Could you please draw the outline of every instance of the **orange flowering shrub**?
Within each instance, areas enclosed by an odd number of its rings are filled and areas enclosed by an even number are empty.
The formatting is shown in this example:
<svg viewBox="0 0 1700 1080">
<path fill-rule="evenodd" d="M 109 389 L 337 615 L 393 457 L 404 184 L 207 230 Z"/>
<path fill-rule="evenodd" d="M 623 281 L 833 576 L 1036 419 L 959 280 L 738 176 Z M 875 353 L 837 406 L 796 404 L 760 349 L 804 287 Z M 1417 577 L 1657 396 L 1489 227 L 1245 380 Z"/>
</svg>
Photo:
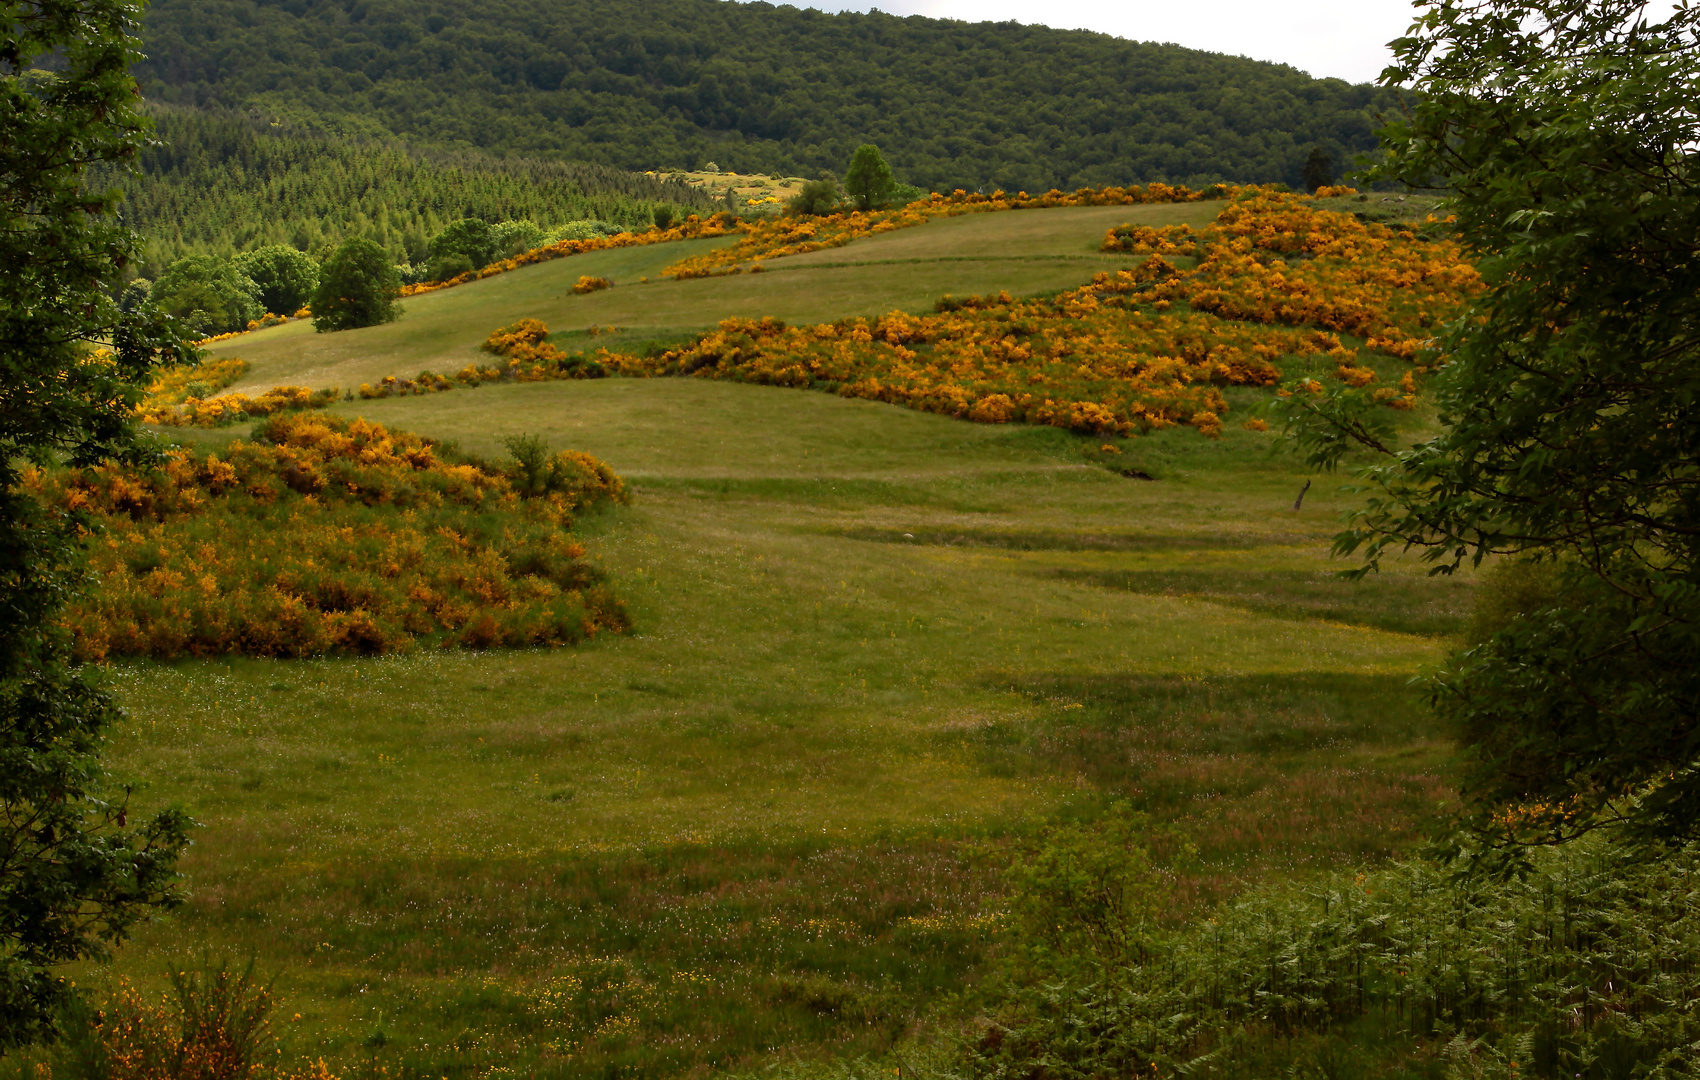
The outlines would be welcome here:
<svg viewBox="0 0 1700 1080">
<path fill-rule="evenodd" d="M 685 259 L 664 269 L 663 276 L 684 279 L 743 272 L 744 264 L 750 264 L 750 273 L 762 270 L 760 260 L 781 257 L 842 246 L 862 237 L 927 223 L 933 216 L 915 208 L 915 204 L 893 210 L 864 213 L 856 212 L 818 217 L 774 219 L 749 225 L 739 243 Z"/>
<path fill-rule="evenodd" d="M 202 391 L 198 396 L 211 396 L 206 392 L 223 389 L 236 381 L 249 370 L 249 362 L 236 358 L 207 359 L 196 365 L 176 365 L 158 370 L 145 391 L 142 410 L 157 409 L 183 402 L 190 397 L 192 390 Z"/>
<path fill-rule="evenodd" d="M 315 414 L 296 414 L 267 420 L 254 442 L 235 442 L 225 456 L 177 450 L 152 472 L 110 467 L 29 473 L 26 485 L 47 505 L 91 517 L 104 527 L 90 544 L 91 565 L 102 586 L 74 602 L 64 614 L 78 658 L 242 654 L 275 656 L 394 652 L 425 643 L 476 647 L 567 643 L 627 626 L 623 608 L 568 533 L 576 512 L 627 498 L 625 486 L 604 464 L 585 455 L 561 452 L 548 461 L 548 489 L 522 498 L 515 471 L 480 461 L 445 461 L 431 441 L 366 422 Z"/>
<path fill-rule="evenodd" d="M 176 972 L 172 978 L 173 992 L 149 1000 L 124 978 L 104 1000 L 89 1033 L 100 1046 L 101 1075 L 111 1080 L 246 1080 L 263 1076 L 267 1080 L 338 1080 L 321 1059 L 292 1068 L 280 1067 L 275 1057 L 279 1052 L 269 1018 L 276 1004 L 270 988 L 255 981 L 250 973 L 222 969 L 207 973 Z"/>
<path fill-rule="evenodd" d="M 274 387 L 255 398 L 242 393 L 216 394 L 212 392 L 230 385 L 247 372 L 249 363 L 238 358 L 209 359 L 197 365 L 179 365 L 158 372 L 137 409 L 137 417 L 141 422 L 165 426 L 191 426 L 212 427 L 286 411 L 321 407 L 337 398 L 337 388 L 328 388 L 316 391 L 301 387 Z"/>
<path fill-rule="evenodd" d="M 292 321 L 292 316 L 267 313 L 259 319 L 248 321 L 244 331 L 252 331 L 267 328 L 271 326 L 284 324 Z"/>
<path fill-rule="evenodd" d="M 456 381 L 476 385 L 480 382 L 493 380 L 538 381 L 554 378 L 600 377 L 606 372 L 598 365 L 584 362 L 582 357 L 565 354 L 546 340 L 549 332 L 545 323 L 535 319 L 523 319 L 516 323 L 493 332 L 480 347 L 485 351 L 508 359 L 508 363 L 499 368 L 467 368 L 455 376 Z"/>
<path fill-rule="evenodd" d="M 737 244 L 669 268 L 681 277 L 740 272 L 742 261 L 834 246 L 887 225 L 898 228 L 925 205 L 949 212 L 1080 204 L 1099 199 L 1115 203 L 1237 196 L 1209 229 L 1123 225 L 1110 230 L 1103 247 L 1142 257 L 1133 267 L 1049 299 L 1018 301 L 1008 295 L 940 299 L 936 313 L 793 327 L 769 320 L 728 320 L 690 346 L 647 358 L 614 353 L 567 354 L 548 343 L 546 325 L 531 318 L 494 331 L 482 347 L 507 362 L 361 386 L 363 398 L 432 392 L 497 380 L 528 381 L 624 375 L 693 375 L 833 390 L 982 422 L 1026 421 L 1085 431 L 1123 434 L 1186 423 L 1214 436 L 1228 408 L 1219 386 L 1274 384 L 1282 357 L 1322 356 L 1342 382 L 1364 387 L 1378 378 L 1362 350 L 1411 363 L 1426 344 L 1430 327 L 1455 315 L 1480 288 L 1480 277 L 1451 241 L 1425 239 L 1409 228 L 1366 224 L 1352 216 L 1317 209 L 1307 198 L 1260 188 L 1197 192 L 1154 185 L 1039 197 L 941 196 L 886 214 L 768 222 Z M 1374 390 L 1376 399 L 1393 408 L 1411 408 L 1417 388 L 1408 371 L 1397 386 Z M 1197 267 L 1183 272 L 1168 257 L 1197 256 Z M 1363 337 L 1362 348 L 1347 347 L 1341 333 Z"/>
<path fill-rule="evenodd" d="M 138 411 L 138 418 L 141 422 L 165 426 L 193 426 L 211 428 L 288 411 L 321 408 L 337 399 L 340 391 L 335 387 L 313 390 L 305 387 L 276 386 L 255 397 L 239 392 L 220 395 L 206 400 L 191 398 L 176 406 L 166 404 L 152 405 L 145 401 Z"/>
<path fill-rule="evenodd" d="M 746 235 L 736 244 L 686 259 L 663 270 L 663 275 L 683 279 L 742 272 L 761 272 L 762 260 L 843 246 L 858 238 L 926 223 L 936 217 L 975 213 L 1059 207 L 1172 203 L 1234 197 L 1246 188 L 1219 184 L 1197 191 L 1181 186 L 1154 184 L 1143 186 L 1083 188 L 1069 194 L 1056 189 L 1039 196 L 1017 193 L 971 194 L 959 189 L 949 195 L 937 194 L 895 209 L 865 213 L 857 211 L 812 218 L 781 218 L 745 226 Z"/>
<path fill-rule="evenodd" d="M 481 346 L 481 350 L 509 358 L 517 363 L 556 362 L 565 355 L 546 341 L 549 332 L 545 323 L 535 319 L 523 319 L 516 323 L 492 332 Z M 581 282 L 589 279 L 581 278 Z"/>
<path fill-rule="evenodd" d="M 1188 423 L 1214 434 L 1227 407 L 1219 388 L 1225 385 L 1273 385 L 1280 373 L 1274 362 L 1284 355 L 1309 355 L 1342 349 L 1335 335 L 1231 323 L 1201 313 L 1130 310 L 1126 298 L 1138 281 L 1126 272 L 1049 300 L 1016 300 L 1008 296 L 941 301 L 942 312 L 925 317 L 902 314 L 793 328 L 776 321 L 731 319 L 690 346 L 649 358 L 600 354 L 599 359 L 614 370 L 633 375 L 688 375 L 828 390 L 983 422 L 1025 421 L 1085 432 L 1130 433 Z"/>
<path fill-rule="evenodd" d="M 506 364 L 485 366 L 469 365 L 451 375 L 422 371 L 412 379 L 387 376 L 376 384 L 361 384 L 357 395 L 366 400 L 439 392 L 461 387 L 474 387 L 490 382 L 534 382 L 605 377 L 609 370 L 594 357 L 564 353 L 546 341 L 521 339 L 492 348 L 488 340 L 483 348 L 507 358 Z M 511 327 L 492 333 L 491 341 L 504 336 Z M 522 320 L 541 326 L 537 320 Z"/>
<path fill-rule="evenodd" d="M 1101 246 L 1102 251 L 1136 254 L 1154 254 L 1166 257 L 1177 256 L 1191 256 L 1197 253 L 1196 233 L 1187 225 L 1160 228 L 1135 224 L 1124 224 L 1111 228 Z"/>
<path fill-rule="evenodd" d="M 1378 376 L 1338 335 L 1359 335 L 1369 351 L 1413 362 L 1437 322 L 1453 317 L 1480 288 L 1480 277 L 1454 242 L 1420 238 L 1414 229 L 1365 224 L 1353 216 L 1320 210 L 1307 197 L 1243 188 L 1209 229 L 1123 225 L 1110 230 L 1103 249 L 1145 256 L 1135 266 L 1049 300 L 1016 301 L 1007 296 L 943 300 L 935 316 L 900 315 L 792 329 L 771 321 L 729 320 L 691 346 L 646 359 L 598 354 L 599 362 L 621 373 L 696 375 L 835 390 L 984 422 L 1027 421 L 1084 431 L 1125 433 L 1185 423 L 1210 436 L 1219 433 L 1227 407 L 1219 385 L 1272 385 L 1279 377 L 1279 358 L 1321 355 L 1350 386 L 1366 386 Z M 1410 408 L 1416 387 L 1408 371 L 1397 389 L 1376 390 L 1375 398 L 1394 408 Z M 708 257 L 732 261 L 762 238 L 755 234 Z M 1166 189 L 1141 193 L 1146 201 L 1219 195 Z M 1196 255 L 1198 267 L 1184 272 L 1168 259 Z M 771 234 L 795 245 L 801 232 Z"/>
<path fill-rule="evenodd" d="M 477 270 L 443 282 L 404 285 L 400 295 L 407 297 L 448 288 L 530 265 L 589 252 L 699 238 L 726 236 L 746 227 L 730 214 L 721 212 L 704 219 L 693 214 L 668 229 L 653 229 L 638 233 L 623 232 L 614 235 L 579 239 L 567 239 L 502 260 Z"/>
<path fill-rule="evenodd" d="M 613 287 L 614 283 L 608 278 L 586 275 L 581 275 L 573 287 L 573 293 L 581 295 Z"/>
<path fill-rule="evenodd" d="M 1104 246 L 1137 234 L 1144 251 L 1184 242 L 1202 254 L 1196 270 L 1171 277 L 1151 293 L 1153 300 L 1184 301 L 1193 308 L 1229 319 L 1319 327 L 1363 337 L 1368 349 L 1413 362 L 1437 325 L 1456 316 L 1482 288 L 1480 275 L 1453 240 L 1422 240 L 1412 228 L 1365 223 L 1350 215 L 1319 209 L 1303 196 L 1261 192 L 1228 205 L 1211 227 L 1195 235 L 1184 229 L 1138 230 L 1128 225 L 1112 231 Z"/>
</svg>

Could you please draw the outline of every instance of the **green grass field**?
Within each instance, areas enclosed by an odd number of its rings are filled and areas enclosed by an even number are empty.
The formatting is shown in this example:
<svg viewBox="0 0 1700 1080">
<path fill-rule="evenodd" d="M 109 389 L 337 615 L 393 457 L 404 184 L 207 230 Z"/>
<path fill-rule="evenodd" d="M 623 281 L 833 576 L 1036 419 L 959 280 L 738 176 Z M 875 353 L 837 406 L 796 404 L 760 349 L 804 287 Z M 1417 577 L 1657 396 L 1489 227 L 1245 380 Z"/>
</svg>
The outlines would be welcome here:
<svg viewBox="0 0 1700 1080">
<path fill-rule="evenodd" d="M 1441 655 L 1468 608 L 1470 584 L 1398 566 L 1359 584 L 1336 580 L 1325 551 L 1346 498 L 1327 477 L 1292 511 L 1304 473 L 1266 434 L 1231 428 L 1216 442 L 1185 429 L 1106 445 L 1052 429 L 976 425 L 837 396 L 706 380 L 608 380 L 481 387 L 442 395 L 346 403 L 340 409 L 496 454 L 505 435 L 524 432 L 602 457 L 636 485 L 635 505 L 585 522 L 586 542 L 633 607 L 635 632 L 570 650 L 423 653 L 371 660 L 122 663 L 111 670 L 132 717 L 114 746 L 113 764 L 141 783 L 137 804 L 182 801 L 203 824 L 185 865 L 191 901 L 81 980 L 128 973 L 145 981 L 200 957 L 251 956 L 279 979 L 286 1053 L 399 1075 L 667 1076 L 835 1053 L 880 1052 L 913 1023 L 972 990 L 995 949 L 1000 903 L 994 853 L 1058 816 L 1090 816 L 1123 798 L 1192 836 L 1203 862 L 1180 889 L 1177 920 L 1258 877 L 1309 873 L 1402 851 L 1445 809 L 1449 747 L 1406 682 Z M 705 324 L 724 298 L 794 320 L 926 305 L 928 291 L 1040 290 L 1079 282 L 1097 268 L 1096 239 L 1128 210 L 1036 211 L 954 219 L 798 259 L 799 270 L 628 289 L 676 254 L 652 247 L 561 261 L 414 301 L 394 326 L 317 338 L 292 326 L 232 343 L 262 379 L 343 382 L 434 365 L 505 321 L 534 314 L 556 325 L 646 316 L 658 334 Z M 627 274 L 605 295 L 549 299 L 580 272 Z M 1155 481 L 1124 478 L 1104 463 L 1145 470 Z M 232 432 L 182 433 L 205 444 Z"/>
<path fill-rule="evenodd" d="M 289 323 L 218 344 L 210 350 L 216 356 L 239 356 L 253 365 L 239 389 L 255 393 L 276 385 L 355 387 L 391 375 L 409 377 L 423 369 L 447 373 L 489 358 L 477 348 L 492 330 L 526 317 L 543 319 L 563 348 L 634 345 L 653 340 L 673 342 L 727 318 L 772 316 L 793 323 L 813 323 L 851 316 L 930 311 L 939 295 L 1010 291 L 1018 295 L 1043 294 L 1080 284 L 1097 272 L 1126 262 L 1096 251 L 1108 229 L 1124 220 L 1202 225 L 1213 219 L 1221 203 L 1199 203 L 1176 206 L 1100 207 L 967 215 L 868 238 L 853 245 L 770 262 L 767 274 L 674 281 L 659 277 L 664 267 L 732 238 L 619 249 L 556 260 L 407 300 L 396 323 L 334 334 L 315 334 L 309 321 Z M 570 290 L 580 275 L 603 276 L 617 283 L 614 288 L 580 296 Z M 619 329 L 590 339 L 590 327 Z"/>
</svg>

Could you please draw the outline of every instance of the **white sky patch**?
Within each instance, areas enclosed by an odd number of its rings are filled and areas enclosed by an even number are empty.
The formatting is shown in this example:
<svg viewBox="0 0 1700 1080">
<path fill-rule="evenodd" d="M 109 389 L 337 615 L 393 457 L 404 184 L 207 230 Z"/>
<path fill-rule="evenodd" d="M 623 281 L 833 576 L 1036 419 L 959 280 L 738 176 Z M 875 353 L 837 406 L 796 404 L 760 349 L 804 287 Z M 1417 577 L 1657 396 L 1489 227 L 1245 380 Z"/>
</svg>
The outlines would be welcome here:
<svg viewBox="0 0 1700 1080">
<path fill-rule="evenodd" d="M 1318 77 L 1340 78 L 1352 82 L 1373 82 L 1393 57 L 1387 43 L 1404 34 L 1416 16 L 1411 0 L 1312 0 L 1299 4 L 1273 4 L 1263 0 L 1216 0 L 1176 3 L 1151 0 L 1051 0 L 1043 4 L 988 0 L 792 0 L 792 4 L 828 11 L 866 11 L 872 8 L 896 15 L 919 15 L 972 22 L 1011 21 L 1068 29 L 1093 30 L 1136 41 L 1170 43 L 1201 50 L 1287 64 Z"/>
</svg>

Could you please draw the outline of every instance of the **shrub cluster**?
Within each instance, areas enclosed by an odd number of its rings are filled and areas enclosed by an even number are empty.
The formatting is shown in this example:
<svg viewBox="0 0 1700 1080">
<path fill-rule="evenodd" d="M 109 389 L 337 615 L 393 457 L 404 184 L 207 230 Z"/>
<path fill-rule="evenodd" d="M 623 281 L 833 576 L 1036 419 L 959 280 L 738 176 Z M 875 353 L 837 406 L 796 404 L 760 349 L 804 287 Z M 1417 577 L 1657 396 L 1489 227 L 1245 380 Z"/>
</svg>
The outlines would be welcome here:
<svg viewBox="0 0 1700 1080">
<path fill-rule="evenodd" d="M 858 238 L 924 224 L 937 217 L 975 213 L 1063 207 L 1175 203 L 1232 197 L 1248 189 L 1218 184 L 1199 191 L 1157 183 L 1145 186 L 1086 188 L 1070 193 L 1054 190 L 1038 196 L 998 191 L 987 195 L 957 190 L 948 195 L 936 193 L 901 207 L 878 211 L 849 211 L 831 215 L 792 217 L 754 223 L 744 227 L 747 235 L 736 244 L 682 260 L 663 270 L 662 275 L 682 279 L 745 272 L 760 272 L 764 260 L 843 246 Z"/>
<path fill-rule="evenodd" d="M 506 362 L 499 365 L 468 365 L 451 376 L 422 371 L 412 379 L 387 376 L 375 384 L 361 384 L 357 394 L 365 400 L 447 391 L 460 387 L 475 387 L 490 382 L 532 382 L 605 377 L 609 371 L 603 364 L 580 353 L 566 354 L 547 341 L 548 329 L 539 319 L 524 319 L 493 332 L 481 346 L 482 350 L 503 358 Z"/>
<path fill-rule="evenodd" d="M 1322 355 L 1333 363 L 1336 377 L 1356 387 L 1376 381 L 1376 373 L 1339 334 L 1363 336 L 1363 348 L 1406 363 L 1417 359 L 1435 325 L 1455 317 L 1481 284 L 1457 244 L 1315 208 L 1308 198 L 1264 189 L 1241 190 L 1211 228 L 1118 226 L 1103 247 L 1145 257 L 1137 266 L 1048 299 L 1017 300 L 1007 296 L 941 299 L 935 316 L 892 315 L 793 329 L 771 320 L 729 320 L 688 347 L 644 358 L 597 353 L 597 361 L 623 374 L 692 375 L 825 389 L 985 422 L 1025 421 L 1089 432 L 1125 434 L 1184 423 L 1216 435 L 1227 407 L 1218 386 L 1271 386 L 1280 378 L 1278 359 Z M 1374 389 L 1374 398 L 1396 408 L 1409 408 L 1417 388 L 1409 370 L 1396 386 Z M 1191 198 L 1196 192 L 1144 190 L 1142 198 Z M 1197 256 L 1198 267 L 1184 272 L 1164 256 Z M 782 223 L 793 238 L 815 223 Z"/>
<path fill-rule="evenodd" d="M 1355 387 L 1378 381 L 1363 352 L 1410 364 L 1420 359 L 1433 328 L 1455 316 L 1480 288 L 1480 277 L 1455 243 L 1317 208 L 1308 197 L 1243 188 L 1210 228 L 1117 226 L 1105 240 L 1105 248 L 1145 258 L 1135 266 L 1050 298 L 944 297 L 933 315 L 901 314 L 794 328 L 773 320 L 730 319 L 688 346 L 651 355 L 565 353 L 547 341 L 547 326 L 531 318 L 493 332 L 482 347 L 507 363 L 360 387 L 363 398 L 438 391 L 496 380 L 537 381 L 618 374 L 640 376 L 688 375 L 828 390 L 981 422 L 1024 422 L 1121 435 L 1185 424 L 1218 435 L 1228 407 L 1221 386 L 1274 386 L 1283 358 L 1326 357 L 1337 378 Z M 923 205 L 951 214 L 1075 203 L 1186 200 L 1224 194 L 1154 186 L 1038 197 L 942 196 L 889 213 L 755 224 L 743 242 L 669 268 L 677 276 L 741 272 L 743 260 L 812 250 L 924 220 Z M 1369 393 L 1388 406 L 1407 409 L 1413 403 L 1419 366 Z M 1169 257 L 1196 257 L 1196 268 L 1182 271 Z M 1343 332 L 1365 339 L 1357 348 L 1342 340 Z"/>
<path fill-rule="evenodd" d="M 169 990 L 157 996 L 146 995 L 122 977 L 101 996 L 75 998 L 59 1019 L 61 1038 L 34 1067 L 35 1075 L 45 1080 L 55 1074 L 93 1080 L 339 1080 L 322 1059 L 285 1064 L 271 1020 L 277 1001 L 270 986 L 257 980 L 251 963 L 241 971 L 223 965 L 201 970 L 173 970 L 169 975 Z"/>
<path fill-rule="evenodd" d="M 726 236 L 743 226 L 729 213 L 717 213 L 705 219 L 693 214 L 674 226 L 637 232 L 621 232 L 610 235 L 572 235 L 518 255 L 498 260 L 475 270 L 461 272 L 445 280 L 401 286 L 400 296 L 408 297 L 455 286 L 526 266 L 588 252 L 706 237 Z"/>
<path fill-rule="evenodd" d="M 1377 1014 L 1410 1041 L 1430 1044 L 1451 1078 L 1626 1076 L 1691 1077 L 1700 993 L 1700 845 L 1657 853 L 1623 849 L 1601 835 L 1536 855 L 1527 875 L 1510 880 L 1461 879 L 1444 867 L 1421 860 L 1257 890 L 1185 927 L 1165 929 L 1163 867 L 1112 821 L 1112 827 L 1062 826 L 1036 856 L 1014 867 L 1024 917 L 1015 922 L 1018 989 L 967 1050 L 970 1075 L 1075 1077 L 1153 1075 L 1239 1075 L 1272 1039 L 1328 1031 Z M 1040 938 L 1057 947 L 1030 948 Z"/>
<path fill-rule="evenodd" d="M 286 412 L 321 408 L 339 399 L 339 388 L 331 387 L 316 390 L 295 386 L 276 386 L 255 397 L 238 391 L 202 400 L 192 397 L 176 406 L 167 405 L 155 407 L 144 405 L 137 415 L 142 422 L 171 427 L 190 426 L 212 428 Z"/>
<path fill-rule="evenodd" d="M 144 415 L 151 411 L 182 403 L 189 399 L 205 400 L 237 381 L 250 367 L 247 361 L 237 358 L 216 358 L 193 364 L 180 364 L 157 370 L 145 391 L 141 409 Z"/>
<path fill-rule="evenodd" d="M 1121 434 L 1188 423 L 1215 435 L 1227 406 L 1218 388 L 1225 385 L 1272 385 L 1281 374 L 1272 361 L 1283 355 L 1328 352 L 1342 347 L 1335 335 L 1234 324 L 1196 313 L 1133 313 L 1090 286 L 1054 300 L 1020 301 L 1006 295 L 947 301 L 948 311 L 929 316 L 893 315 L 793 328 L 775 320 L 730 319 L 689 346 L 648 357 L 597 355 L 614 370 L 630 375 L 688 375 L 833 391 L 843 396 L 872 399 L 981 422 L 1023 421 L 1089 432 Z"/>
<path fill-rule="evenodd" d="M 1185 226 L 1156 229 L 1125 224 L 1109 231 L 1102 249 L 1159 256 L 1198 255 L 1196 270 L 1168 276 L 1152 293 L 1153 300 L 1180 301 L 1227 319 L 1319 327 L 1366 338 L 1367 347 L 1412 363 L 1438 326 L 1460 314 L 1465 304 L 1483 291 L 1481 276 L 1454 240 L 1422 237 L 1417 228 L 1366 223 L 1353 216 L 1321 209 L 1303 197 L 1262 191 L 1228 205 L 1211 227 L 1196 233 Z"/>
<path fill-rule="evenodd" d="M 456 463 L 438 446 L 417 436 L 321 414 L 276 415 L 256 428 L 253 441 L 236 441 L 225 456 L 178 450 L 149 472 L 111 466 L 30 473 L 29 486 L 41 501 L 102 526 L 91 546 L 91 566 L 102 584 L 66 609 L 77 657 L 243 654 L 293 656 L 332 652 L 381 653 L 408 649 L 421 642 L 472 647 L 567 643 L 627 626 L 623 608 L 567 531 L 580 510 L 626 499 L 625 485 L 603 463 L 568 451 L 547 459 L 541 491 L 518 461 L 505 467 L 470 459 Z"/>
</svg>

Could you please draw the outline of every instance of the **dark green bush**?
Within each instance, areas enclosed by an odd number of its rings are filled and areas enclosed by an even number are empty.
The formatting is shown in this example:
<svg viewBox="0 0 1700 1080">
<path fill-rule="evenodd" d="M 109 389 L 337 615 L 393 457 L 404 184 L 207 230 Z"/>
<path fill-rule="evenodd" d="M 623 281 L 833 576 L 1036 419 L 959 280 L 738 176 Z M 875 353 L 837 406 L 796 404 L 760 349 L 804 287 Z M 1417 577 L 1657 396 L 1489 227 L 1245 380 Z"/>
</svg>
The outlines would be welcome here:
<svg viewBox="0 0 1700 1080">
<path fill-rule="evenodd" d="M 476 269 L 470 259 L 460 254 L 450 254 L 433 259 L 428 265 L 423 279 L 430 282 L 447 281 Z"/>
<path fill-rule="evenodd" d="M 393 321 L 401 313 L 397 302 L 401 278 L 382 247 L 369 240 L 354 238 L 343 242 L 325 263 L 311 303 L 315 330 L 319 332 L 348 330 Z"/>
<path fill-rule="evenodd" d="M 284 245 L 272 245 L 239 254 L 234 261 L 235 267 L 255 283 L 261 303 L 266 312 L 282 315 L 292 315 L 309 302 L 317 284 L 319 271 L 312 259 L 302 252 Z"/>
<path fill-rule="evenodd" d="M 211 335 L 245 329 L 248 322 L 264 314 L 257 285 L 231 262 L 208 255 L 196 255 L 177 260 L 151 285 L 150 298 L 159 309 L 181 320 L 197 333 Z"/>
</svg>

